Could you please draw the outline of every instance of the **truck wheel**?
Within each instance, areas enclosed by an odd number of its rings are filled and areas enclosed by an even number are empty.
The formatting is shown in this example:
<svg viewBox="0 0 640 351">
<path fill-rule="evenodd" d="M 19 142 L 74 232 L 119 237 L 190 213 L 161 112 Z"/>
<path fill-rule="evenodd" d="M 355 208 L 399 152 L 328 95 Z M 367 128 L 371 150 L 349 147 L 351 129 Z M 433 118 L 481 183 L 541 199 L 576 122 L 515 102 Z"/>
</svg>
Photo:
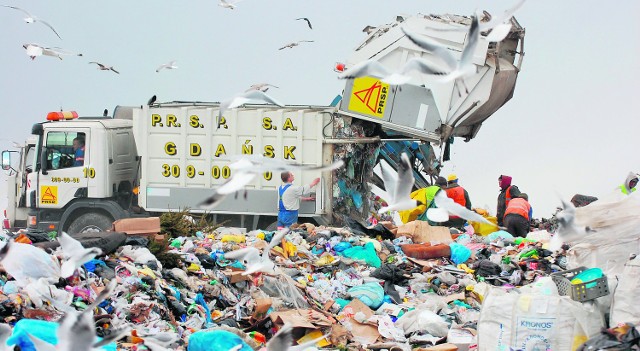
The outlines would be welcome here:
<svg viewBox="0 0 640 351">
<path fill-rule="evenodd" d="M 113 219 L 108 216 L 98 213 L 85 213 L 74 220 L 70 225 L 67 230 L 68 234 L 72 234 L 88 232 L 100 232 L 108 230 L 112 227 Z"/>
</svg>

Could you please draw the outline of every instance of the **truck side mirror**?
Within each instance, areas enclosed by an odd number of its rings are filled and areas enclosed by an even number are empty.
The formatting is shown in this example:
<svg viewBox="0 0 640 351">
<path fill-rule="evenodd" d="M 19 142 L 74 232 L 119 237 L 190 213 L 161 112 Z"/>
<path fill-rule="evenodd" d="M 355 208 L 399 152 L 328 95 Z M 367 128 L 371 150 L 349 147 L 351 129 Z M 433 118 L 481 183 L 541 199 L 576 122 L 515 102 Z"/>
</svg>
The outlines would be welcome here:
<svg viewBox="0 0 640 351">
<path fill-rule="evenodd" d="M 11 169 L 11 152 L 7 150 L 3 151 L 2 152 L 2 156 L 1 165 L 2 169 L 6 171 Z"/>
<path fill-rule="evenodd" d="M 40 161 L 41 169 L 42 174 L 44 175 L 48 174 L 47 169 L 47 159 L 48 151 L 46 147 L 45 146 L 42 150 L 40 157 Z"/>
</svg>

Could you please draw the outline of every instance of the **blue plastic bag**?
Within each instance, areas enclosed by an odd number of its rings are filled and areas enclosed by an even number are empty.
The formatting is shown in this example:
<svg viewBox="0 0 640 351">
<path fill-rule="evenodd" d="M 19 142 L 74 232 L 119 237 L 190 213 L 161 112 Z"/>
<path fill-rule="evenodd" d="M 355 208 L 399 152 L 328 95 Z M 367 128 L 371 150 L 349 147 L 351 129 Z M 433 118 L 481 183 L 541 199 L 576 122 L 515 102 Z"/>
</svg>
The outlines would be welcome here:
<svg viewBox="0 0 640 351">
<path fill-rule="evenodd" d="M 254 350 L 237 335 L 225 330 L 202 330 L 194 333 L 189 336 L 187 351 L 229 350 L 230 350 L 239 345 L 243 345 L 238 351 L 252 351 Z"/>
<path fill-rule="evenodd" d="M 340 253 L 340 255 L 359 261 L 363 261 L 367 264 L 376 268 L 379 268 L 381 265 L 381 261 L 376 252 L 373 243 L 368 242 L 363 246 L 358 246 L 347 249 Z"/>
<path fill-rule="evenodd" d="M 384 301 L 384 296 L 385 296 L 383 287 L 378 283 L 374 282 L 370 282 L 348 289 L 347 292 L 352 296 L 361 300 L 364 304 L 373 309 L 376 309 L 380 307 Z"/>
<path fill-rule="evenodd" d="M 19 346 L 22 351 L 36 351 L 35 347 L 28 335 L 29 334 L 42 340 L 50 344 L 55 345 L 58 343 L 57 332 L 59 325 L 57 322 L 52 322 L 40 320 L 26 319 L 21 319 L 15 325 L 11 337 L 8 338 L 7 343 L 10 346 L 15 345 Z M 116 343 L 111 343 L 100 348 L 107 351 L 116 351 L 117 348 Z M 100 338 L 96 338 L 96 342 L 100 340 Z"/>
<path fill-rule="evenodd" d="M 454 242 L 449 245 L 451 250 L 451 260 L 457 265 L 465 262 L 470 258 L 471 254 L 471 250 L 465 246 Z"/>
</svg>

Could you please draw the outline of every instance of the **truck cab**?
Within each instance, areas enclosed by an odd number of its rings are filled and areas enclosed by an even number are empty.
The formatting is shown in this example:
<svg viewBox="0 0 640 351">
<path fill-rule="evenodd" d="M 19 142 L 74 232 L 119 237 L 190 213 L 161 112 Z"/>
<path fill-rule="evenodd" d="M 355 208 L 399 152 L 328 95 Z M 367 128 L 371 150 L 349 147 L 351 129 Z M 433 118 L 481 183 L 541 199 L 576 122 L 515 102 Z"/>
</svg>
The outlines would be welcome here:
<svg viewBox="0 0 640 351">
<path fill-rule="evenodd" d="M 78 232 L 95 230 L 99 231 L 109 229 L 114 220 L 130 216 L 127 212 L 132 199 L 132 192 L 138 167 L 136 150 L 131 121 L 99 117 L 79 118 L 75 112 L 53 112 L 48 114 L 46 122 L 34 124 L 31 132 L 37 139 L 34 151 L 35 156 L 34 169 L 26 175 L 26 205 L 29 209 L 27 220 L 27 227 L 47 231 L 61 231 Z"/>
</svg>

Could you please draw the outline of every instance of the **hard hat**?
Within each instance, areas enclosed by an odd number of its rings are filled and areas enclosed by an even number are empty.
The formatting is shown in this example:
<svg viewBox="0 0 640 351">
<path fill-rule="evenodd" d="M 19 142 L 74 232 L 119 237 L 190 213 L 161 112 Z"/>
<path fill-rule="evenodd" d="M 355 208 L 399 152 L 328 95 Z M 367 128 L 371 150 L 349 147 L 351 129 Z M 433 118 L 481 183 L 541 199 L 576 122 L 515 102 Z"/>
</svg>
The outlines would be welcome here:
<svg viewBox="0 0 640 351">
<path fill-rule="evenodd" d="M 450 174 L 449 176 L 448 174 L 447 180 L 450 181 L 454 181 L 458 180 L 457 176 L 454 174 Z"/>
</svg>

